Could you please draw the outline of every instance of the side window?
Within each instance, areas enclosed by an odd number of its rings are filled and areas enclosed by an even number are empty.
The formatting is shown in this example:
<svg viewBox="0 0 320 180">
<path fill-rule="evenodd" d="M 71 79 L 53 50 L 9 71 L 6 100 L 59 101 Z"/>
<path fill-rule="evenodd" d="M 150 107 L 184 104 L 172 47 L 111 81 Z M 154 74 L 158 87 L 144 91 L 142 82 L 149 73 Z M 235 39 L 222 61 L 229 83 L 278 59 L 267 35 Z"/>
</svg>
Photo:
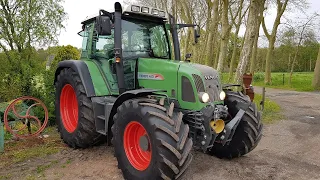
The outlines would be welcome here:
<svg viewBox="0 0 320 180">
<path fill-rule="evenodd" d="M 161 26 L 156 26 L 152 28 L 150 28 L 151 40 L 151 47 L 153 50 L 154 55 L 158 57 L 168 57 L 169 53 L 168 53 L 169 51 L 167 43 L 163 43 L 166 42 L 167 42 L 165 32 L 163 27 Z"/>
<path fill-rule="evenodd" d="M 110 59 L 114 57 L 114 35 L 112 30 L 112 35 L 106 36 L 98 36 L 93 43 L 93 47 L 95 56 L 104 57 L 102 58 Z"/>
<path fill-rule="evenodd" d="M 78 33 L 83 39 L 82 42 L 82 48 L 81 57 L 87 58 L 86 57 L 88 56 L 88 52 L 89 48 L 88 45 L 89 41 L 88 43 L 89 38 L 87 37 L 89 37 L 89 33 L 92 27 L 92 25 L 90 24 L 88 25 L 86 25 L 84 30 Z"/>
</svg>

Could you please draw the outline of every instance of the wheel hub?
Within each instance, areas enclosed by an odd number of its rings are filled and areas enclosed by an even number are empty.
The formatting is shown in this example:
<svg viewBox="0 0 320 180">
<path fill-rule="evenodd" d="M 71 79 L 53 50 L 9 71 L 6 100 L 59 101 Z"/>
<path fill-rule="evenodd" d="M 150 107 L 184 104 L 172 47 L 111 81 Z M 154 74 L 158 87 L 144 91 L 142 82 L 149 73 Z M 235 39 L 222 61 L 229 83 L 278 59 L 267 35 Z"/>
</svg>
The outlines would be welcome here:
<svg viewBox="0 0 320 180">
<path fill-rule="evenodd" d="M 144 135 L 140 137 L 139 144 L 140 148 L 144 151 L 148 151 L 149 149 L 149 145 L 148 136 L 146 135 Z"/>
<path fill-rule="evenodd" d="M 150 139 L 146 130 L 143 126 L 143 125 L 136 121 L 131 121 L 126 127 L 124 131 L 124 139 L 123 137 L 124 148 L 126 155 L 131 165 L 136 169 L 140 171 L 143 171 L 148 168 L 151 161 L 151 157 L 152 153 Z"/>
</svg>

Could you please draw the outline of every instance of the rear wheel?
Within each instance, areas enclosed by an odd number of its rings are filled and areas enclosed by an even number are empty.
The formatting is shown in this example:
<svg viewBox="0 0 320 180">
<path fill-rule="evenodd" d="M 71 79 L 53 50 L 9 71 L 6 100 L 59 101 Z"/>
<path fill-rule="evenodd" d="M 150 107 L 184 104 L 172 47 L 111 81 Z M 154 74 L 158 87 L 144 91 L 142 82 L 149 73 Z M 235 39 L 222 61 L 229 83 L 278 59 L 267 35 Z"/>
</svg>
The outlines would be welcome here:
<svg viewBox="0 0 320 180">
<path fill-rule="evenodd" d="M 260 140 L 262 136 L 262 132 L 263 126 L 261 117 L 261 113 L 258 110 L 255 104 L 251 102 L 249 97 L 244 95 L 240 92 L 226 91 L 226 98 L 225 103 L 229 109 L 229 113 L 233 118 L 237 113 L 240 107 L 237 107 L 236 102 L 250 103 L 250 105 L 248 109 L 245 113 L 240 122 L 230 143 L 223 146 L 219 143 L 215 143 L 211 150 L 208 152 L 212 155 L 214 155 L 220 158 L 232 158 L 239 157 L 248 153 L 256 147 Z"/>
<path fill-rule="evenodd" d="M 58 76 L 55 86 L 56 88 L 56 93 L 55 97 L 56 121 L 60 135 L 66 144 L 73 148 L 85 148 L 105 141 L 105 136 L 98 134 L 95 130 L 94 118 L 91 99 L 87 97 L 81 80 L 79 76 L 76 72 L 71 69 L 63 69 Z"/>
<path fill-rule="evenodd" d="M 192 155 L 190 153 L 192 146 L 192 140 L 188 137 L 189 127 L 182 122 L 183 113 L 179 112 L 173 112 L 173 103 L 168 110 L 164 107 L 159 105 L 153 99 L 133 99 L 125 101 L 118 109 L 117 113 L 114 117 L 114 124 L 112 127 L 113 137 L 112 142 L 115 148 L 115 155 L 118 161 L 118 166 L 122 171 L 125 179 L 173 179 L 181 177 L 189 165 L 192 159 Z"/>
</svg>

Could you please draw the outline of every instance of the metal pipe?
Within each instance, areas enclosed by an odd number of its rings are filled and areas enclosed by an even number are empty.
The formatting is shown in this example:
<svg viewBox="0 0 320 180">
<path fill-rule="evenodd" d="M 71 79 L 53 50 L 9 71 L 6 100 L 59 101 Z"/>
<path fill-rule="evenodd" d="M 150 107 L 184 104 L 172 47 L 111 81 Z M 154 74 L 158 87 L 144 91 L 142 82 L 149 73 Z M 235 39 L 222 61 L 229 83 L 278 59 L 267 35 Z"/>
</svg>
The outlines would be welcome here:
<svg viewBox="0 0 320 180">
<path fill-rule="evenodd" d="M 123 61 L 122 56 L 122 36 L 121 38 L 122 28 L 121 23 L 122 9 L 121 4 L 118 2 L 115 3 L 114 23 L 114 40 L 115 48 L 114 50 L 115 54 L 116 70 L 118 85 L 119 90 L 119 94 L 121 94 L 125 92 L 126 90 L 125 88 L 124 77 Z"/>
<path fill-rule="evenodd" d="M 170 24 L 172 37 L 173 39 L 174 52 L 175 56 L 175 60 L 179 60 L 179 61 L 181 60 L 180 47 L 178 34 L 177 29 L 177 25 L 175 21 L 175 18 L 171 15 L 169 15 Z"/>
</svg>

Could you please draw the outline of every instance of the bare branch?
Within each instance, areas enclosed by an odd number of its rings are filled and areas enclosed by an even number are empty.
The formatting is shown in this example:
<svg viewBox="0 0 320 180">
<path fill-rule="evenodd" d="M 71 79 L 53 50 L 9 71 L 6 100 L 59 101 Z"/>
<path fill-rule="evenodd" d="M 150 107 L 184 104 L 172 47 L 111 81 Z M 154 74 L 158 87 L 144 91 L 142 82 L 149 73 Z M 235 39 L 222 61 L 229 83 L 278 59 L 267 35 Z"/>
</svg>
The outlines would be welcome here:
<svg viewBox="0 0 320 180">
<path fill-rule="evenodd" d="M 266 18 L 262 17 L 262 25 L 264 33 L 268 40 L 270 40 L 270 34 L 269 34 L 265 24 L 265 19 Z"/>
</svg>

